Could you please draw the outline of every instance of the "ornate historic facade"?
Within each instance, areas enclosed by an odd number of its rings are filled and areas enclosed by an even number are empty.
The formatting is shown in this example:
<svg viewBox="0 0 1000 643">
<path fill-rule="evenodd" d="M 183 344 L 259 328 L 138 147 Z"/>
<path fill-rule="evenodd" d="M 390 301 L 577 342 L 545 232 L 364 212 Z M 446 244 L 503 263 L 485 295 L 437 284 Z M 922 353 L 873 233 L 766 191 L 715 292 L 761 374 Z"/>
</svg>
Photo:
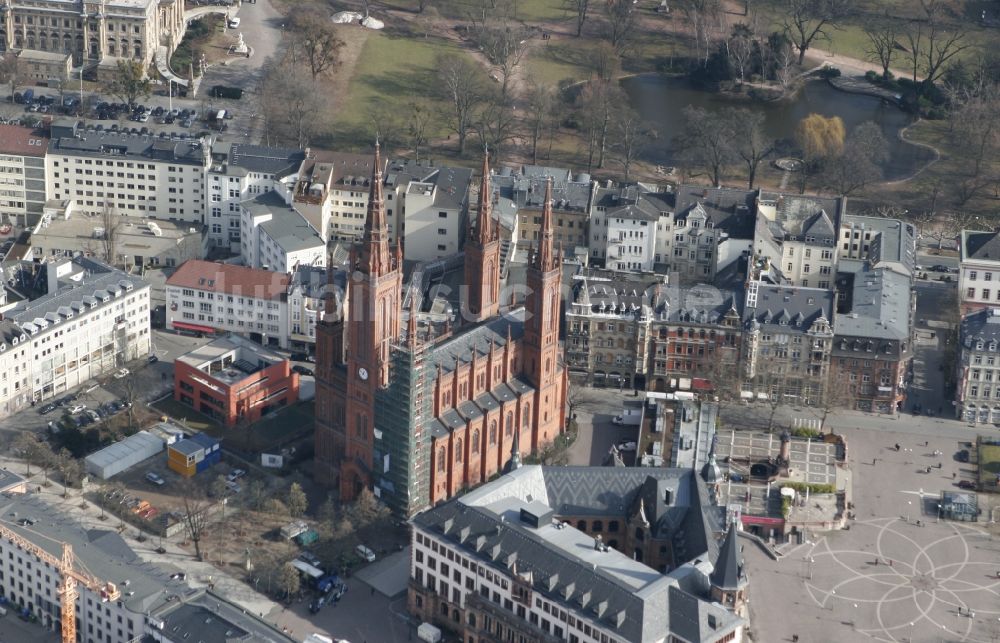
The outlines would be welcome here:
<svg viewBox="0 0 1000 643">
<path fill-rule="evenodd" d="M 328 290 L 325 319 L 317 327 L 317 389 L 316 468 L 318 478 L 338 487 L 342 501 L 352 500 L 366 486 L 401 515 L 410 515 L 483 482 L 504 468 L 511 456 L 529 453 L 552 441 L 564 428 L 567 379 L 558 338 L 562 255 L 554 249 L 550 184 L 544 210 L 539 246 L 529 259 L 526 307 L 501 310 L 498 234 L 490 213 L 492 196 L 488 164 L 484 162 L 477 222 L 467 235 L 461 296 L 455 317 L 427 313 L 418 288 L 403 289 L 402 246 L 390 250 L 379 153 L 377 147 L 363 239 L 354 247 L 347 296 L 339 303 L 333 287 Z"/>
<path fill-rule="evenodd" d="M 71 55 L 73 66 L 98 64 L 106 58 L 134 59 L 146 64 L 152 61 L 158 45 L 165 45 L 171 50 L 179 44 L 184 28 L 184 0 L 34 0 L 30 3 L 23 0 L 4 0 L 0 5 L 0 51 L 20 51 L 29 64 L 34 59 L 44 59 L 46 53 Z"/>
</svg>

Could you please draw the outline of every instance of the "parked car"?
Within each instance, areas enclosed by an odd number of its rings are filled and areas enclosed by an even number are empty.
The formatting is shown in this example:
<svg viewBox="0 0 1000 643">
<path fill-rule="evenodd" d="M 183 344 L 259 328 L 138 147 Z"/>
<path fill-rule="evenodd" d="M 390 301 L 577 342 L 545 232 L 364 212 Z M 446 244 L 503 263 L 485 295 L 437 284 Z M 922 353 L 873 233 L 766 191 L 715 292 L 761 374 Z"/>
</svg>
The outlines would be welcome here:
<svg viewBox="0 0 1000 643">
<path fill-rule="evenodd" d="M 148 472 L 145 476 L 146 480 L 150 482 L 159 486 L 163 486 L 165 484 L 165 480 L 154 472 Z"/>
<path fill-rule="evenodd" d="M 227 476 L 227 482 L 234 482 L 246 475 L 246 471 L 242 469 L 236 468 L 231 471 Z"/>
<path fill-rule="evenodd" d="M 241 486 L 236 482 L 227 480 L 226 486 L 229 491 L 233 493 L 241 493 Z"/>
<path fill-rule="evenodd" d="M 75 404 L 69 408 L 69 412 L 72 414 L 80 413 L 86 409 L 86 405 L 79 404 Z"/>
<path fill-rule="evenodd" d="M 50 403 L 43 405 L 39 410 L 40 415 L 45 415 L 51 412 L 57 408 L 55 404 Z"/>
<path fill-rule="evenodd" d="M 947 266 L 939 264 L 931 266 L 930 271 L 935 272 L 941 272 L 945 273 L 950 272 L 949 268 Z"/>
<path fill-rule="evenodd" d="M 313 376 L 314 372 L 310 369 L 301 365 L 294 365 L 291 370 L 294 372 L 304 376 Z"/>
<path fill-rule="evenodd" d="M 367 562 L 374 562 L 376 559 L 375 553 L 371 549 L 364 545 L 358 544 L 355 550 L 358 556 Z"/>
<path fill-rule="evenodd" d="M 150 355 L 148 358 L 148 363 L 151 364 L 155 363 L 159 361 L 157 356 L 155 355 Z"/>
<path fill-rule="evenodd" d="M 130 371 L 126 368 L 120 368 L 114 375 L 114 379 L 121 379 L 129 375 Z"/>
<path fill-rule="evenodd" d="M 973 481 L 967 480 L 962 480 L 958 482 L 958 487 L 962 489 L 971 490 L 976 490 L 976 485 Z"/>
<path fill-rule="evenodd" d="M 616 445 L 619 451 L 635 451 L 637 447 L 637 443 L 634 441 L 622 441 Z"/>
<path fill-rule="evenodd" d="M 290 360 L 295 361 L 307 361 L 310 356 L 306 353 L 297 352 L 299 353 L 291 353 Z"/>
<path fill-rule="evenodd" d="M 241 20 L 239 17 L 232 17 L 234 18 L 229 19 L 229 28 L 236 28 L 240 26 Z"/>
<path fill-rule="evenodd" d="M 968 463 L 970 458 L 970 451 L 962 449 L 964 450 L 959 451 L 956 456 L 958 461 L 964 463 Z"/>
</svg>

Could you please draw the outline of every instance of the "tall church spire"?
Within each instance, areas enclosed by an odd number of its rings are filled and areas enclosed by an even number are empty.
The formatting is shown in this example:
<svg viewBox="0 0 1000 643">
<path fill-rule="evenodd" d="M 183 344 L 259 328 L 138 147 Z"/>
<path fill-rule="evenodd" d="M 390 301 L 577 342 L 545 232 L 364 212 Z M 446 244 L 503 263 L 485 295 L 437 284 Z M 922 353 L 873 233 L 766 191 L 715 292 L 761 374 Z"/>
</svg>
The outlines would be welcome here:
<svg viewBox="0 0 1000 643">
<path fill-rule="evenodd" d="M 544 272 L 552 270 L 556 267 L 556 260 L 554 248 L 554 239 L 552 219 L 552 178 L 548 176 L 546 183 L 539 248 L 535 256 L 535 267 Z"/>
<path fill-rule="evenodd" d="M 379 144 L 376 140 L 375 147 L 373 173 L 371 181 L 368 206 L 362 241 L 359 266 L 361 270 L 372 276 L 383 275 L 392 269 L 390 255 L 383 189 L 383 179 Z"/>
<path fill-rule="evenodd" d="M 483 247 L 498 238 L 499 231 L 494 225 L 492 218 L 492 194 L 488 150 L 484 155 L 482 167 L 482 174 L 478 206 L 478 214 L 475 233 L 479 246 Z"/>
</svg>

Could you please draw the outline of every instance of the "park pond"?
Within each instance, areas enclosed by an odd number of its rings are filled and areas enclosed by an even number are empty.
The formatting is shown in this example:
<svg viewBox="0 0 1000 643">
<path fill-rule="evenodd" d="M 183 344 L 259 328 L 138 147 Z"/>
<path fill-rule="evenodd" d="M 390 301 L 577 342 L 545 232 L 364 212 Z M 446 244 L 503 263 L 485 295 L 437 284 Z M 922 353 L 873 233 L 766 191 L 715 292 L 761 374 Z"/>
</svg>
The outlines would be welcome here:
<svg viewBox="0 0 1000 643">
<path fill-rule="evenodd" d="M 839 91 L 821 79 L 805 82 L 793 99 L 762 101 L 735 97 L 731 94 L 700 90 L 683 79 L 652 75 L 644 75 L 624 79 L 622 84 L 634 107 L 657 129 L 659 136 L 642 155 L 648 160 L 661 165 L 677 165 L 679 160 L 676 138 L 684 122 L 682 111 L 689 104 L 713 111 L 730 107 L 744 107 L 764 114 L 764 129 L 769 136 L 790 141 L 798 122 L 811 113 L 841 117 L 848 132 L 863 122 L 871 120 L 880 126 L 889 145 L 889 159 L 884 166 L 884 180 L 898 180 L 912 175 L 932 158 L 932 151 L 901 140 L 898 132 L 913 121 L 912 117 L 894 105 L 875 97 Z"/>
</svg>

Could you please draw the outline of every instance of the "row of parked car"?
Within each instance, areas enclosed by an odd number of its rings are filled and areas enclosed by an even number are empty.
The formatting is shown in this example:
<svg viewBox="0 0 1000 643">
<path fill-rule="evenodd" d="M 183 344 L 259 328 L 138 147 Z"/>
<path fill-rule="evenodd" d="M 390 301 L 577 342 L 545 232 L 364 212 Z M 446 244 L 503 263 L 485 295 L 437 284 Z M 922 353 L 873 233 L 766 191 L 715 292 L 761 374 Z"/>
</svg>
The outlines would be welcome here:
<svg viewBox="0 0 1000 643">
<path fill-rule="evenodd" d="M 115 489 L 111 489 L 104 495 L 109 504 L 115 504 L 115 500 L 120 505 L 141 517 L 145 519 L 151 519 L 157 515 L 159 511 L 147 501 L 143 500 L 128 493 Z"/>
</svg>

